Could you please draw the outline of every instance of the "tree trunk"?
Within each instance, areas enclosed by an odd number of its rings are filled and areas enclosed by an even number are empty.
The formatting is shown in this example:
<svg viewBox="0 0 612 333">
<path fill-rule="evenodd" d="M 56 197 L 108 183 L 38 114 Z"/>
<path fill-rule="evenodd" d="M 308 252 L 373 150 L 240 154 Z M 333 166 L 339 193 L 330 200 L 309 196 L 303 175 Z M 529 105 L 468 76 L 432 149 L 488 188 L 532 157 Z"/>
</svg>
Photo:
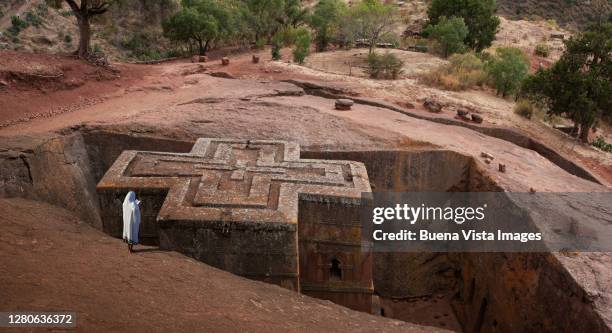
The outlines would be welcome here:
<svg viewBox="0 0 612 333">
<path fill-rule="evenodd" d="M 571 136 L 573 137 L 577 137 L 580 131 L 580 126 L 578 122 L 574 122 L 574 124 L 573 128 L 571 132 Z"/>
<path fill-rule="evenodd" d="M 205 43 L 203 51 L 203 55 L 206 55 L 209 47 L 209 44 L 210 40 L 207 40 Z"/>
<path fill-rule="evenodd" d="M 588 139 L 590 128 L 590 126 L 582 125 L 580 127 L 580 140 L 585 143 L 588 143 Z"/>
<path fill-rule="evenodd" d="M 198 40 L 199 50 L 199 55 L 205 55 L 203 44 L 202 40 Z"/>
<path fill-rule="evenodd" d="M 80 34 L 79 47 L 77 53 L 80 58 L 87 58 L 90 53 L 90 44 L 91 34 L 89 18 L 85 16 L 78 20 Z"/>
</svg>

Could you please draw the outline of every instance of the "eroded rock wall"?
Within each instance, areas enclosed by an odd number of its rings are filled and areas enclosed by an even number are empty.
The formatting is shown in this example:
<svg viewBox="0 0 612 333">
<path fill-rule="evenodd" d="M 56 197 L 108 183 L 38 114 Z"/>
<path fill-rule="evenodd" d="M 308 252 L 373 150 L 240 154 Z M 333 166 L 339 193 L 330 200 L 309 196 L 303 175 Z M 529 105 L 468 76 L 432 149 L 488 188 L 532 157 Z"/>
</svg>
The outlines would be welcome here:
<svg viewBox="0 0 612 333">
<path fill-rule="evenodd" d="M 83 137 L 79 133 L 48 138 L 39 141 L 30 148 L 19 151 L 8 150 L 0 155 L 0 170 L 2 170 L 0 181 L 0 196 L 7 197 L 23 197 L 47 202 L 67 209 L 74 212 L 84 220 L 98 228 L 101 227 L 97 197 L 95 193 L 95 184 Z"/>
</svg>

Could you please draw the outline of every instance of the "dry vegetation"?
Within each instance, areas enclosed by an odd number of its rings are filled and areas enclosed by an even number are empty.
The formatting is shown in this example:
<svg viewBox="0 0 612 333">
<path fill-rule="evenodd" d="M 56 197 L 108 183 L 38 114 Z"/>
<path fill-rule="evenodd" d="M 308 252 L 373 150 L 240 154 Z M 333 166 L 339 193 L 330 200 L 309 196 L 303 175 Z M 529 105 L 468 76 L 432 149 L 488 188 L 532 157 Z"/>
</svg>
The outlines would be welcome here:
<svg viewBox="0 0 612 333">
<path fill-rule="evenodd" d="M 473 53 L 468 53 L 464 54 L 455 54 L 449 58 L 449 63 L 427 73 L 422 76 L 422 81 L 426 84 L 448 90 L 455 91 L 464 90 L 478 86 L 482 86 L 486 83 L 487 75 L 485 71 L 483 62 Z"/>
</svg>

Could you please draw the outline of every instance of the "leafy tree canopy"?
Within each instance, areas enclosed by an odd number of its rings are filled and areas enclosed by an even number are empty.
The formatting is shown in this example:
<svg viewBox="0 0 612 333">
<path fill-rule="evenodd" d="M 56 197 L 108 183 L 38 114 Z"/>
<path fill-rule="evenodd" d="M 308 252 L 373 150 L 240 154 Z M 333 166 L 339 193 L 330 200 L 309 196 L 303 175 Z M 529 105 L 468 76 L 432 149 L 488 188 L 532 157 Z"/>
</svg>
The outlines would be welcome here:
<svg viewBox="0 0 612 333">
<path fill-rule="evenodd" d="M 322 51 L 326 49 L 328 45 L 339 28 L 339 25 L 341 21 L 341 17 L 345 14 L 348 8 L 345 2 L 340 0 L 320 0 L 314 8 L 314 12 L 309 19 L 310 24 L 316 32 L 316 36 L 315 38 L 318 50 Z"/>
<path fill-rule="evenodd" d="M 517 92 L 522 82 L 529 73 L 529 58 L 522 50 L 515 48 L 498 48 L 496 51 L 496 57 L 493 57 L 487 64 L 486 68 L 493 85 L 496 89 L 498 94 L 500 94 L 504 97 Z"/>
<path fill-rule="evenodd" d="M 429 24 L 436 25 L 440 21 L 441 17 L 452 17 L 450 16 L 462 17 L 469 30 L 468 34 L 465 39 L 465 43 L 471 48 L 477 51 L 480 51 L 490 46 L 495 37 L 500 22 L 499 18 L 495 16 L 496 8 L 496 0 L 433 0 L 428 11 Z"/>
<path fill-rule="evenodd" d="M 452 17 L 448 20 L 446 17 L 442 16 L 436 25 L 430 25 L 425 29 L 425 33 L 431 38 L 438 42 L 442 56 L 447 57 L 455 53 L 462 53 L 466 49 L 464 42 L 465 39 L 468 34 L 468 29 L 462 17 Z"/>
<path fill-rule="evenodd" d="M 549 113 L 559 115 L 566 115 L 574 121 L 576 127 L 580 127 L 580 137 L 584 142 L 588 141 L 589 130 L 594 126 L 601 117 L 612 117 L 612 59 L 612 23 L 595 24 L 581 34 L 572 37 L 566 41 L 566 49 L 560 60 L 548 69 L 542 69 L 525 81 L 522 88 L 522 94 L 546 107 Z"/>
<path fill-rule="evenodd" d="M 164 33 L 167 37 L 173 40 L 188 42 L 192 40 L 198 42 L 200 54 L 205 54 L 211 42 L 221 37 L 231 35 L 233 31 L 233 17 L 225 3 L 215 0 L 182 0 L 182 7 L 184 7 L 163 23 Z"/>
</svg>

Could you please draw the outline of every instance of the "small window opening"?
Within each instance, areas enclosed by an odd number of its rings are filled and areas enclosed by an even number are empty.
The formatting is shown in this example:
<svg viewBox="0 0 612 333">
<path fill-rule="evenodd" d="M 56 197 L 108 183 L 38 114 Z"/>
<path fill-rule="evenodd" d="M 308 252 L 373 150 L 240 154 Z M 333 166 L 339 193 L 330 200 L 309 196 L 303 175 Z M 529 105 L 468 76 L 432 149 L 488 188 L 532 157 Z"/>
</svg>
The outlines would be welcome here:
<svg viewBox="0 0 612 333">
<path fill-rule="evenodd" d="M 341 280 L 342 278 L 342 271 L 340 267 L 341 263 L 339 260 L 334 258 L 331 262 L 330 271 L 330 279 L 335 280 Z"/>
</svg>

